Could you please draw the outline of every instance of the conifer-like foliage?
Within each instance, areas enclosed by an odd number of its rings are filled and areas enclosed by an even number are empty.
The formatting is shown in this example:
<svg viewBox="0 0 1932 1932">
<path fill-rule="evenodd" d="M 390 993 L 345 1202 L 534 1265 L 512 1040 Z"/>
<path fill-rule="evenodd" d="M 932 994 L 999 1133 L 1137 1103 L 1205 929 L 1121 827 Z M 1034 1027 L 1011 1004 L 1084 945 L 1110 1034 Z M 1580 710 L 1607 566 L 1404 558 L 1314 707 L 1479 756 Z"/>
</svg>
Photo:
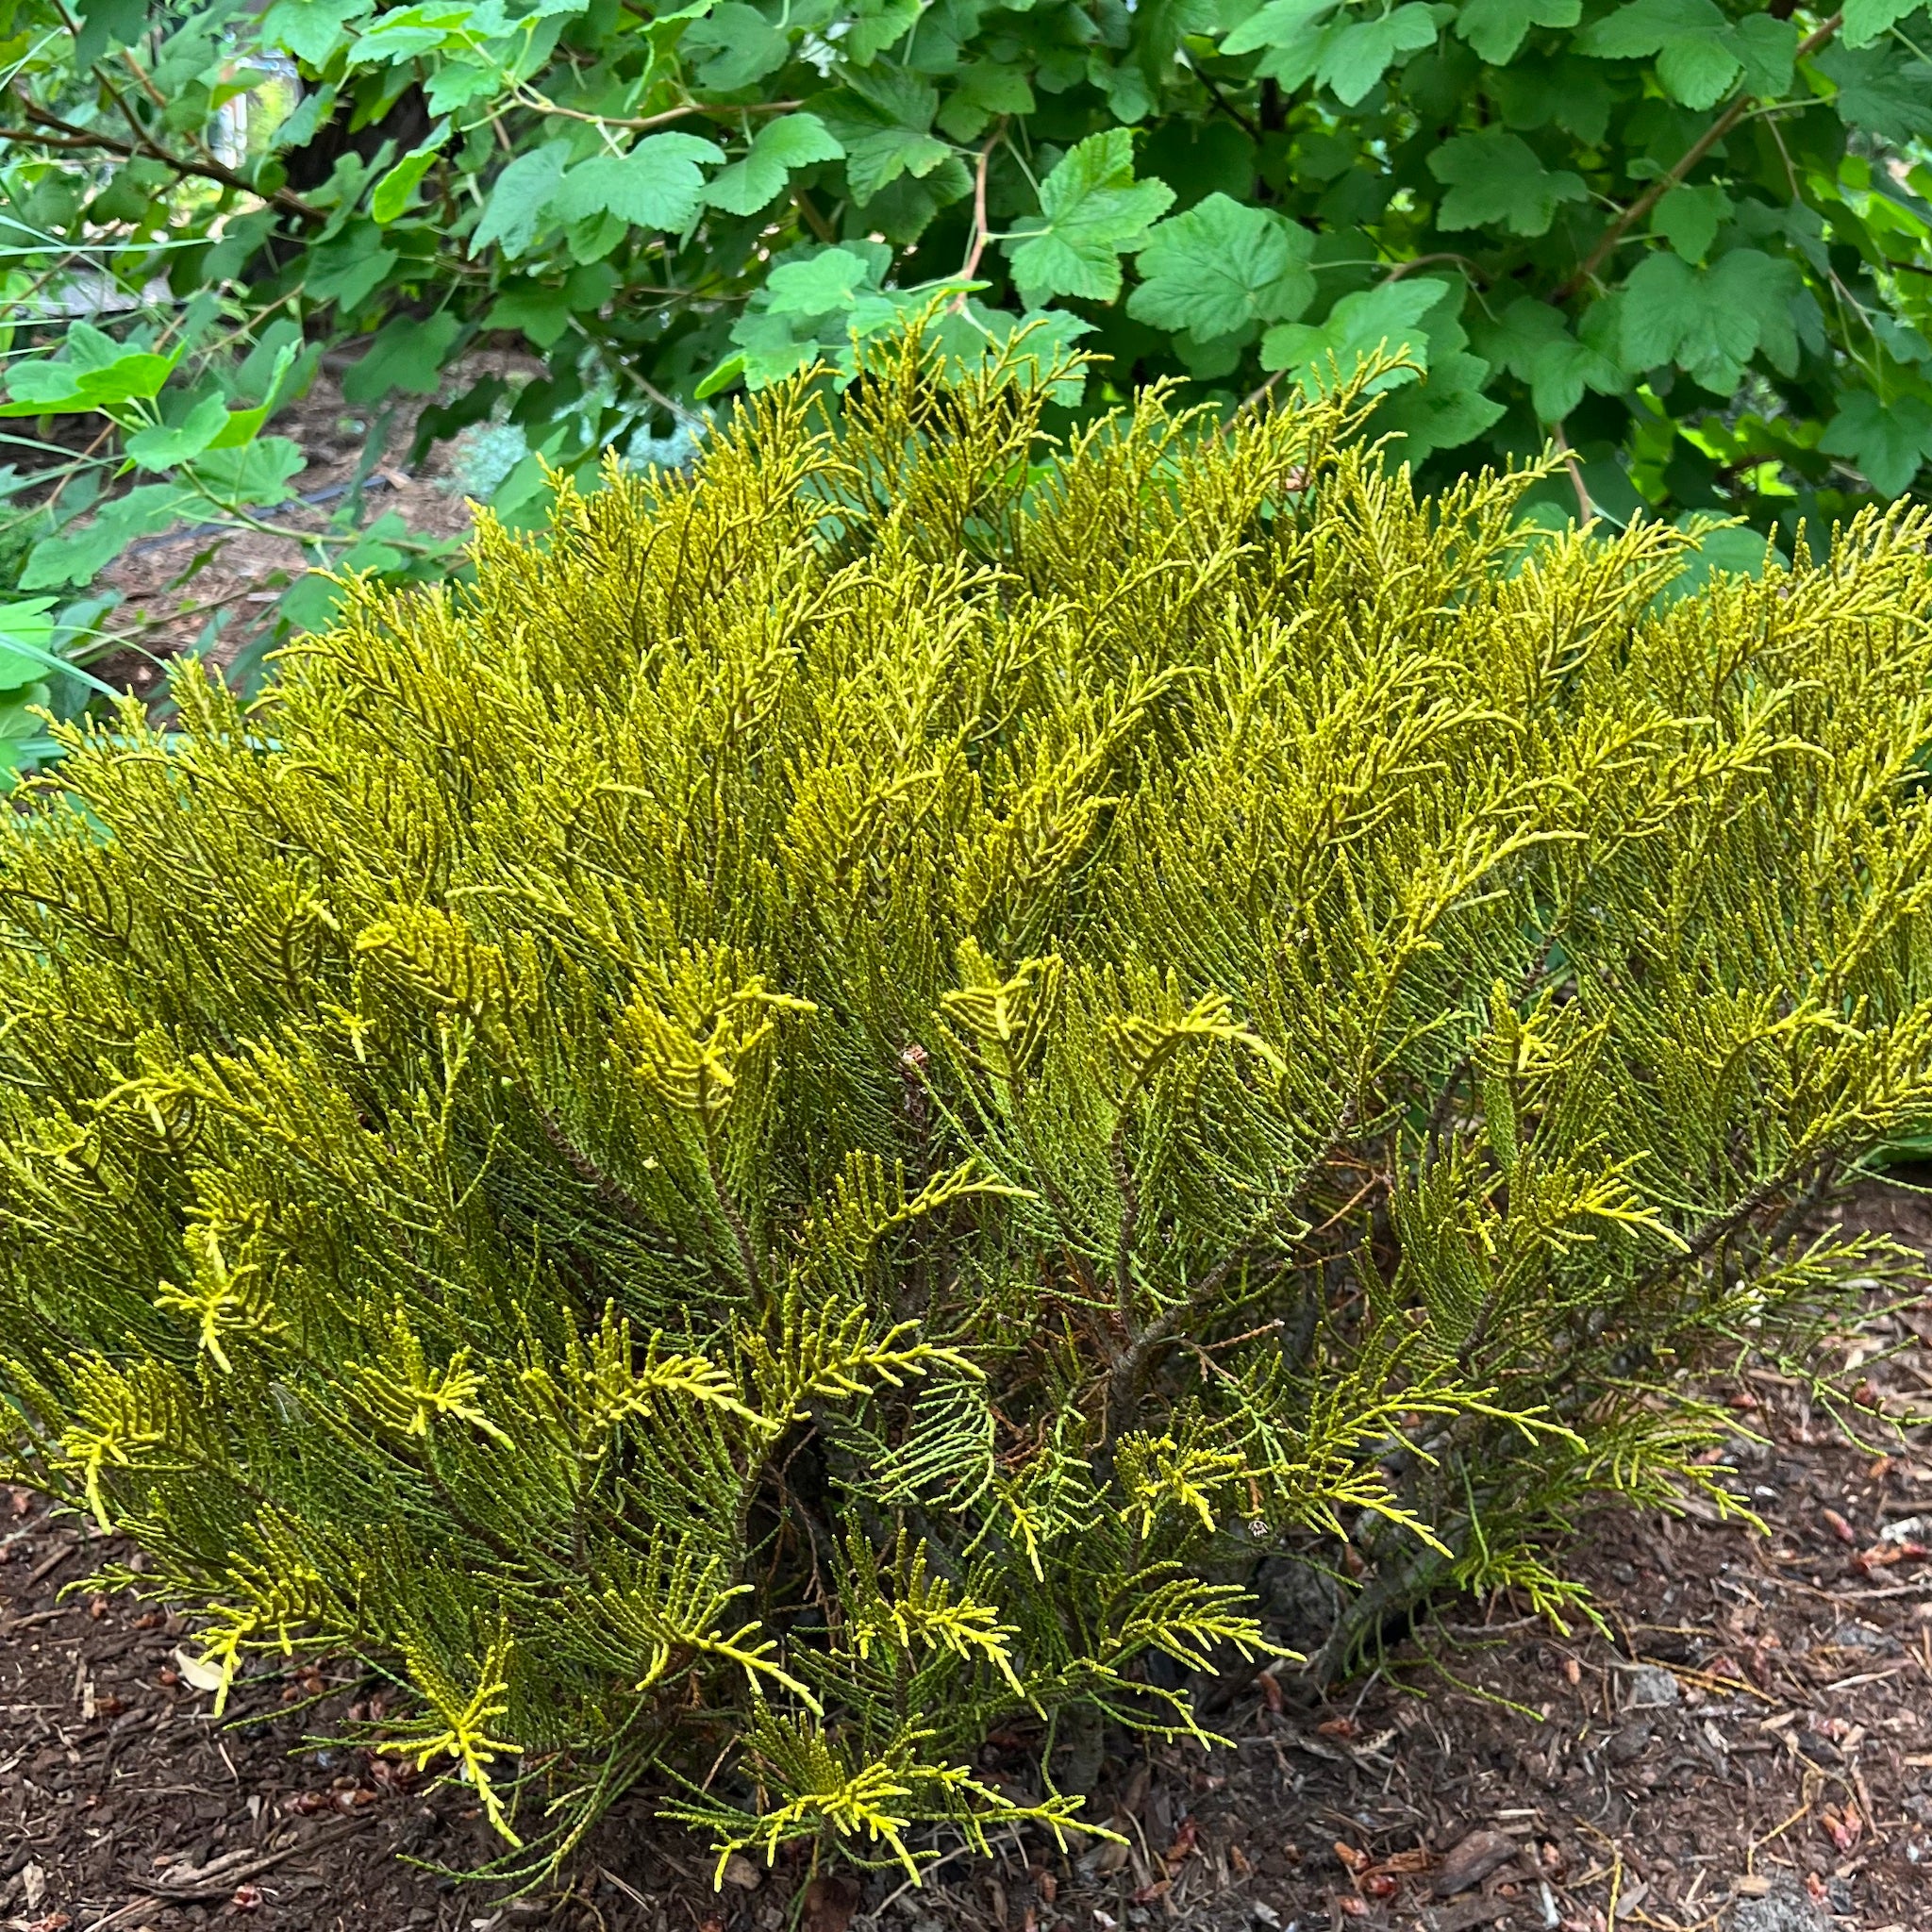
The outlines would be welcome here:
<svg viewBox="0 0 1932 1932">
<path fill-rule="evenodd" d="M 1573 1603 L 1551 1552 L 1591 1501 L 1723 1488 L 1688 1374 L 1715 1350 L 1800 1347 L 1872 1262 L 1857 1241 L 1794 1233 L 1818 1191 L 1932 1098 L 1932 813 L 1919 781 L 1932 729 L 1932 527 L 1917 510 L 1860 522 L 1816 562 L 1672 596 L 1683 534 L 1524 536 L 1517 478 L 1482 477 L 1427 503 L 1349 434 L 1357 392 L 1216 428 L 1148 398 L 1062 449 L 1042 440 L 1026 357 L 941 381 L 917 333 L 881 347 L 830 418 L 801 387 L 761 396 L 700 468 L 564 495 L 545 541 L 482 528 L 475 589 L 357 595 L 254 712 L 191 674 L 178 732 L 90 727 L 0 854 L 0 1328 L 17 1466 L 142 1544 L 142 1589 L 192 1607 L 225 1672 L 311 1649 L 377 1657 L 419 1693 L 382 1746 L 472 1780 L 517 1870 L 542 1866 L 641 1774 L 724 1848 L 817 1843 L 913 1863 L 935 1827 L 1069 1818 L 1095 1723 L 1191 1727 L 1188 1672 L 1271 1650 L 1248 1581 L 1271 1551 L 1363 1571 L 1322 1646 L 1327 1665 L 1424 1591 L 1512 1585 L 1558 1615 Z M 1030 1794 L 971 1769 L 989 1726 L 1035 1724 L 1045 1774 Z"/>
</svg>

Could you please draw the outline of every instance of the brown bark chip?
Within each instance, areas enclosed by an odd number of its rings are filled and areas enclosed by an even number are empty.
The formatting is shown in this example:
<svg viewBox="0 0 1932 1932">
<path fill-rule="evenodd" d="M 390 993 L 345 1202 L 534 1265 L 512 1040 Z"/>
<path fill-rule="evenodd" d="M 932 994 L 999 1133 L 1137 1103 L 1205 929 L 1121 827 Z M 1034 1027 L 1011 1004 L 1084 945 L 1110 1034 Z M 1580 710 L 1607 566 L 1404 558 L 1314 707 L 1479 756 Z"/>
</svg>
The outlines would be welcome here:
<svg viewBox="0 0 1932 1932">
<path fill-rule="evenodd" d="M 1435 1875 L 1434 1890 L 1438 1898 L 1451 1898 L 1476 1886 L 1501 1865 L 1517 1857 L 1517 1841 L 1499 1832 L 1481 1828 L 1467 1835 L 1446 1854 Z"/>
</svg>

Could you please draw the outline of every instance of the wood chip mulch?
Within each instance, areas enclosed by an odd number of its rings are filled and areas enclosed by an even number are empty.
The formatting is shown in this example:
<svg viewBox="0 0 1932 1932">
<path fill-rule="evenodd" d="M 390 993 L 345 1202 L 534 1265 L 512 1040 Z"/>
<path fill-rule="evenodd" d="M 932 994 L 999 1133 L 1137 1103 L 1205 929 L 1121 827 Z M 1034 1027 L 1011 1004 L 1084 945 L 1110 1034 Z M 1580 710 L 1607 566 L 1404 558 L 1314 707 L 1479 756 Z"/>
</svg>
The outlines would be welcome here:
<svg viewBox="0 0 1932 1932">
<path fill-rule="evenodd" d="M 655 1819 L 649 1793 L 634 1793 L 606 1823 L 565 1885 L 511 1904 L 405 1861 L 461 1866 L 491 1855 L 466 1790 L 417 1781 L 392 1760 L 318 1749 L 312 1740 L 373 1690 L 352 1666 L 251 1676 L 220 1724 L 192 1681 L 190 1626 L 150 1605 L 75 1590 L 106 1550 L 31 1492 L 0 1489 L 0 1927 L 6 1932 L 169 1932 L 211 1925 L 318 1932 L 1925 1932 L 1932 1927 L 1932 1429 L 1912 1429 L 1885 1455 L 1849 1441 L 1790 1382 L 1759 1369 L 1716 1389 L 1761 1441 L 1740 1438 L 1730 1459 L 1770 1535 L 1697 1512 L 1681 1519 L 1607 1516 L 1579 1537 L 1570 1568 L 1591 1581 L 1613 1635 L 1559 1635 L 1507 1600 L 1458 1607 L 1391 1652 L 1378 1672 L 1323 1701 L 1293 1673 L 1239 1683 L 1213 1720 L 1234 1747 L 1213 1753 L 1158 1743 L 1113 1763 L 1091 1808 L 1128 1840 L 1069 1848 L 1009 1835 L 990 1862 L 954 1855 L 918 1889 L 890 1871 L 853 1878 L 734 1859 L 718 1892 L 705 1847 Z M 1878 1395 L 1932 1404 L 1932 1296 L 1844 1339 Z M 1867 1216 L 1932 1255 L 1932 1208 L 1890 1191 L 1860 1203 Z M 983 1772 L 1024 1785 L 1039 1775 L 1019 1739 L 986 1751 Z"/>
</svg>

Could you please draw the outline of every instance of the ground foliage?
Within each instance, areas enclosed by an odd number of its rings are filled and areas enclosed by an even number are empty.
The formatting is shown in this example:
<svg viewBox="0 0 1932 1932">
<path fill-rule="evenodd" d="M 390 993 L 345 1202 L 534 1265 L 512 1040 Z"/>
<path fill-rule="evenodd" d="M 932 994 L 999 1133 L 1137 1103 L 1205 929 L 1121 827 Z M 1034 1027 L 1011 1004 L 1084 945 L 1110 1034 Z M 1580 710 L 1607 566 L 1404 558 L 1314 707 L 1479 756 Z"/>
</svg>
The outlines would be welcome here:
<svg viewBox="0 0 1932 1932">
<path fill-rule="evenodd" d="M 1558 1617 L 1577 1613 L 1552 1542 L 1595 1499 L 1729 1498 L 1690 1373 L 1715 1350 L 1797 1353 L 1884 1261 L 1870 1238 L 1797 1235 L 1814 1191 L 1932 1099 L 1932 808 L 1919 784 L 1932 723 L 1924 513 L 1868 514 L 1817 564 L 1682 589 L 1683 533 L 1530 535 L 1516 514 L 1528 476 L 1472 478 L 1432 503 L 1355 441 L 1349 397 L 1215 426 L 1152 395 L 1059 452 L 1041 441 L 1028 360 L 941 384 L 920 336 L 883 343 L 828 433 L 797 385 L 762 396 L 698 470 L 564 491 L 547 544 L 483 524 L 475 585 L 395 594 L 365 583 L 251 711 L 192 668 L 178 678 L 179 728 L 79 727 L 0 858 L 0 1371 L 18 1474 L 141 1542 L 140 1591 L 194 1607 L 216 1674 L 264 1655 L 362 1652 L 407 1678 L 419 1702 L 379 1746 L 471 1780 L 516 1870 L 539 1869 L 641 1774 L 727 1850 L 808 1841 L 909 1859 L 921 1828 L 1072 1814 L 1100 1722 L 1191 1730 L 1188 1671 L 1271 1651 L 1247 1582 L 1271 1551 L 1361 1577 L 1320 1640 L 1326 1668 L 1426 1590 L 1513 1586 Z M 1050 1778 L 1030 1792 L 973 1769 L 990 1727 L 1033 1725 Z"/>
<path fill-rule="evenodd" d="M 138 0 L 4 0 L 4 300 L 15 325 L 8 391 L 38 475 L 61 472 L 56 513 L 36 527 L 23 588 L 54 595 L 90 582 L 123 545 L 185 518 L 238 528 L 298 492 L 304 454 L 270 422 L 325 349 L 340 352 L 377 463 L 399 399 L 433 396 L 420 437 L 506 415 L 518 441 L 492 479 L 499 509 L 541 519 L 545 458 L 591 481 L 606 446 L 675 461 L 704 429 L 704 395 L 777 380 L 944 288 L 972 285 L 955 333 L 977 348 L 1032 311 L 1111 359 L 1083 407 L 1104 410 L 1140 380 L 1180 375 L 1228 408 L 1265 383 L 1308 383 L 1383 341 L 1409 355 L 1381 425 L 1438 481 L 1561 439 L 1574 462 L 1540 490 L 1545 512 L 1733 509 L 1782 538 L 1913 487 L 1932 445 L 1932 349 L 1926 332 L 1928 25 L 1917 0 L 1849 0 L 1842 11 L 1715 0 L 1164 0 L 702 1 L 677 9 L 628 0 L 282 0 L 149 8 Z M 401 578 L 448 567 L 352 491 L 313 558 Z M 502 374 L 455 374 L 475 344 L 521 344 L 545 371 L 513 393 Z M 290 591 L 289 625 L 319 623 L 334 593 L 315 576 Z M 49 426 L 63 412 L 89 425 L 77 441 Z"/>
</svg>

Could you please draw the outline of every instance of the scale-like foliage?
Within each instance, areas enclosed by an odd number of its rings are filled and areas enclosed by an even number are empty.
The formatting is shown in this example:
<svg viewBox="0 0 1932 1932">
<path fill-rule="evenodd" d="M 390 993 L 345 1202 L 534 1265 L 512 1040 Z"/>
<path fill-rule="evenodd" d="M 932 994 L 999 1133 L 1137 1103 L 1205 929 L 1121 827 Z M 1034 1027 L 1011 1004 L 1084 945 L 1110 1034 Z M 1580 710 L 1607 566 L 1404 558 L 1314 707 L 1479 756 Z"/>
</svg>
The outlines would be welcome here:
<svg viewBox="0 0 1932 1932">
<path fill-rule="evenodd" d="M 0 853 L 0 1321 L 17 1466 L 142 1543 L 142 1589 L 194 1607 L 228 1676 L 291 1652 L 358 1649 L 408 1676 L 421 1701 L 383 1746 L 472 1780 L 521 1870 L 560 1855 L 624 1785 L 649 1772 L 724 1850 L 811 1839 L 912 1863 L 933 1828 L 1072 1816 L 1076 1795 L 996 1789 L 970 1769 L 990 1726 L 1035 1723 L 1047 1758 L 1098 1722 L 1191 1727 L 1187 1672 L 1273 1647 L 1243 1578 L 1283 1547 L 1366 1576 L 1323 1647 L 1336 1663 L 1386 1609 L 1448 1582 L 1571 1603 L 1552 1553 L 1581 1508 L 1720 1482 L 1688 1373 L 1715 1348 L 1803 1342 L 1873 1261 L 1857 1241 L 1798 1242 L 1807 1205 L 1874 1142 L 1932 1108 L 1932 625 L 1924 515 L 1868 517 L 1815 563 L 1681 591 L 1685 534 L 1526 535 L 1518 476 L 1475 478 L 1430 503 L 1364 452 L 1345 395 L 1215 427 L 1152 397 L 1058 450 L 1011 367 L 938 379 L 916 335 L 881 347 L 832 422 L 798 389 L 762 397 L 691 478 L 624 475 L 562 503 L 544 542 L 483 527 L 475 590 L 358 593 L 253 713 L 194 674 L 166 737 L 134 712 L 83 734 Z"/>
</svg>

